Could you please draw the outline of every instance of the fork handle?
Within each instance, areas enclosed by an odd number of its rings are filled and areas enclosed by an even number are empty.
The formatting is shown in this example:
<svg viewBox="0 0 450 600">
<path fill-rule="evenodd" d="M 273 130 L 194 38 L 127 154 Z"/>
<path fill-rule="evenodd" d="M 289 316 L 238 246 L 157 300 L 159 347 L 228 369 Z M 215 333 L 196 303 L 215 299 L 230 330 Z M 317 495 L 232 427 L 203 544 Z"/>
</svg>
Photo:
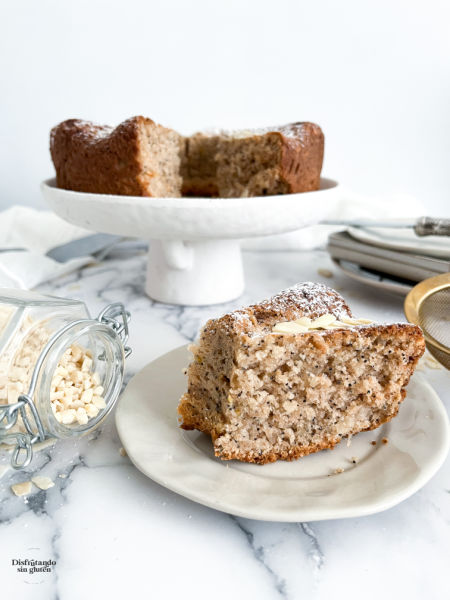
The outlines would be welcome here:
<svg viewBox="0 0 450 600">
<path fill-rule="evenodd" d="M 450 219 L 442 218 L 422 217 L 419 218 L 414 226 L 414 230 L 417 236 L 423 237 L 424 236 L 434 235 L 441 236 L 450 236 Z"/>
</svg>

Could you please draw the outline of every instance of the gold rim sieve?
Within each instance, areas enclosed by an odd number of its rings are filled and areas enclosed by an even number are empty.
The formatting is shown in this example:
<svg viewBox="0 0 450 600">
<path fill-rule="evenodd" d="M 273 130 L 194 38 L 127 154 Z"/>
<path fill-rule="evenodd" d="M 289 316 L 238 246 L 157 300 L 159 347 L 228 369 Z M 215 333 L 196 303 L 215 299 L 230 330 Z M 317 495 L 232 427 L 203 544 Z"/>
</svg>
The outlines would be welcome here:
<svg viewBox="0 0 450 600">
<path fill-rule="evenodd" d="M 409 292 L 405 300 L 404 307 L 405 314 L 408 321 L 421 327 L 429 352 L 444 366 L 450 370 L 450 273 L 445 273 L 422 281 Z"/>
</svg>

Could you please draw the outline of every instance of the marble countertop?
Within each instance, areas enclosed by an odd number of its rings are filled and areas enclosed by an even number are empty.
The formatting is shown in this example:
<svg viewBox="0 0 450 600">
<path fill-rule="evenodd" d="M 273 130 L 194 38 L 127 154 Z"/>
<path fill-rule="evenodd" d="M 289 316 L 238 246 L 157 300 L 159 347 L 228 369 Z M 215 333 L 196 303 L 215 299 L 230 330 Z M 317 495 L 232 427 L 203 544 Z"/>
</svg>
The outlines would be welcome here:
<svg viewBox="0 0 450 600">
<path fill-rule="evenodd" d="M 25 473 L 3 467 L 0 482 L 0 564 L 1 582 L 5 597 L 21 600 L 79 600 L 83 598 L 123 598 L 132 593 L 134 597 L 154 599 L 167 598 L 207 599 L 254 598 L 261 600 L 342 598 L 346 600 L 379 598 L 438 599 L 450 597 L 450 580 L 447 575 L 450 552 L 450 459 L 423 489 L 396 507 L 376 515 L 357 519 L 291 524 L 252 521 L 217 512 L 180 497 L 147 479 L 119 452 L 121 445 L 112 418 L 103 427 L 83 439 L 61 442 L 41 450 Z M 42 291 L 83 300 L 94 315 L 108 302 L 123 301 L 132 314 L 130 343 L 134 351 L 127 364 L 127 380 L 152 359 L 194 338 L 204 320 L 237 306 L 260 300 L 303 279 L 321 281 L 339 289 L 357 315 L 386 321 L 403 319 L 402 298 L 365 287 L 336 272 L 324 251 L 305 252 L 244 252 L 247 288 L 243 297 L 226 305 L 199 308 L 163 305 L 151 301 L 143 292 L 146 263 L 144 255 L 112 256 L 106 261 L 38 288 Z M 15 497 L 9 488 L 12 483 L 27 480 L 36 472 L 53 478 L 56 486 L 46 491 L 36 490 L 28 497 Z M 450 407 L 449 378 L 445 369 L 427 369 L 427 376 L 446 405 Z M 10 562 L 22 559 L 54 560 L 50 573 L 21 573 Z M 319 267 L 333 270 L 333 277 L 326 279 L 318 274 Z M 0 466 L 8 461 L 3 455 Z"/>
</svg>

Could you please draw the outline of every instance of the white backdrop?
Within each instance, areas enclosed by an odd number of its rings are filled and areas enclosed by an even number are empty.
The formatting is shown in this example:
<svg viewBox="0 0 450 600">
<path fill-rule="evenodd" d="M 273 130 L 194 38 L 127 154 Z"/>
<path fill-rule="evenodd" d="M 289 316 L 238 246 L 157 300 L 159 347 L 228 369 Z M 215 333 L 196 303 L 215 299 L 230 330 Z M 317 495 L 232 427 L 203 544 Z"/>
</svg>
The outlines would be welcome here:
<svg viewBox="0 0 450 600">
<path fill-rule="evenodd" d="M 0 34 L 1 87 L 0 208 L 16 203 L 44 206 L 39 190 L 39 181 L 54 174 L 48 151 L 48 131 L 55 123 L 74 116 L 115 125 L 131 115 L 143 114 L 186 133 L 206 127 L 243 127 L 262 126 L 298 120 L 311 120 L 321 124 L 326 136 L 325 175 L 335 177 L 355 191 L 370 194 L 412 193 L 425 203 L 429 213 L 449 215 L 448 173 L 450 165 L 450 4 L 446 1 L 380 0 L 373 2 L 358 0 L 269 0 L 215 2 L 211 0 L 122 1 L 108 0 L 0 0 Z"/>
</svg>

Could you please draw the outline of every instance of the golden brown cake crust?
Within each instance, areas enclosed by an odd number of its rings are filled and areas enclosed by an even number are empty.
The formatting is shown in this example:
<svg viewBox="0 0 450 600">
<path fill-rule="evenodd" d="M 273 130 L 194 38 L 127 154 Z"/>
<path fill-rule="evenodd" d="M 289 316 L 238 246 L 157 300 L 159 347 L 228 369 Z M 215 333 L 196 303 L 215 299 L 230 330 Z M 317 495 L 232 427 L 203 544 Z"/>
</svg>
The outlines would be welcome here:
<svg viewBox="0 0 450 600">
<path fill-rule="evenodd" d="M 280 128 L 279 133 L 282 137 L 283 142 L 279 176 L 287 182 L 289 193 L 298 193 L 318 190 L 320 186 L 320 175 L 322 167 L 324 154 L 324 136 L 320 127 L 314 123 L 306 122 L 299 122 Z"/>
<path fill-rule="evenodd" d="M 139 141 L 139 128 L 144 122 L 153 123 L 152 121 L 143 117 L 133 117 L 114 128 L 102 126 L 78 119 L 66 120 L 52 129 L 50 139 L 50 149 L 56 172 L 58 187 L 70 190 L 94 193 L 143 196 L 147 194 L 145 188 L 138 180 L 140 169 L 138 139 Z"/>
</svg>

